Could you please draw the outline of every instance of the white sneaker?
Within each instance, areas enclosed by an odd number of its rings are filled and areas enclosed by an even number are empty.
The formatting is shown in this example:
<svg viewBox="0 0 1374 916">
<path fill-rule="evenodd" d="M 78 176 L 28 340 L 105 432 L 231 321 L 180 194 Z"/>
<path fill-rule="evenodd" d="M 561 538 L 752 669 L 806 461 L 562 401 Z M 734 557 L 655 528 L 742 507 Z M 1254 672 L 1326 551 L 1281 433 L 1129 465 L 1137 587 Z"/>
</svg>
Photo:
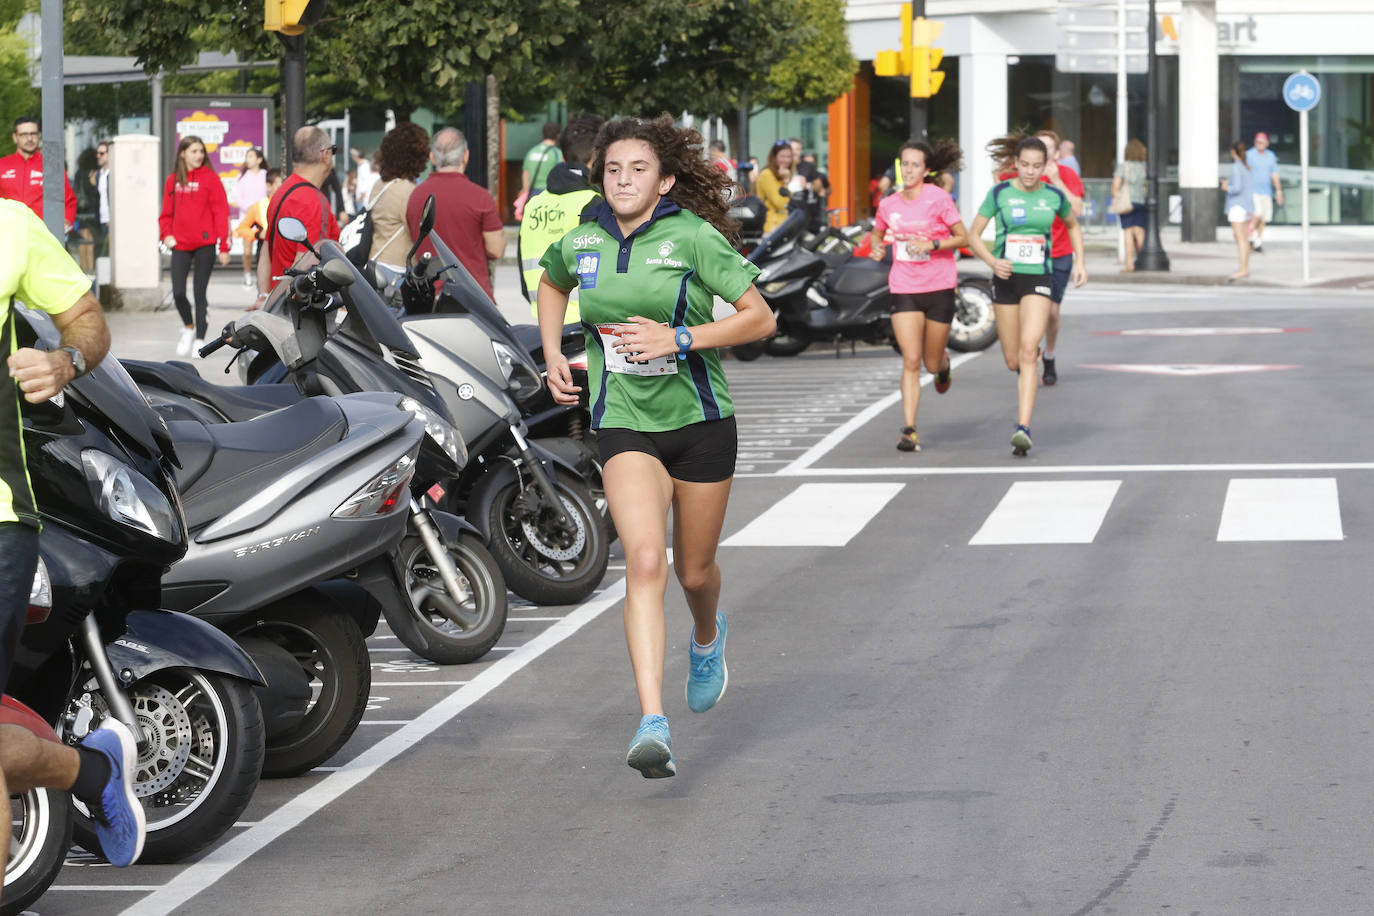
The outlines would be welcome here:
<svg viewBox="0 0 1374 916">
<path fill-rule="evenodd" d="M 205 340 L 197 338 L 192 342 L 191 353 L 194 359 L 201 359 L 200 348 L 205 345 Z"/>
<path fill-rule="evenodd" d="M 193 329 L 184 329 L 180 337 L 176 349 L 176 355 L 186 356 L 190 353 L 195 334 Z"/>
</svg>

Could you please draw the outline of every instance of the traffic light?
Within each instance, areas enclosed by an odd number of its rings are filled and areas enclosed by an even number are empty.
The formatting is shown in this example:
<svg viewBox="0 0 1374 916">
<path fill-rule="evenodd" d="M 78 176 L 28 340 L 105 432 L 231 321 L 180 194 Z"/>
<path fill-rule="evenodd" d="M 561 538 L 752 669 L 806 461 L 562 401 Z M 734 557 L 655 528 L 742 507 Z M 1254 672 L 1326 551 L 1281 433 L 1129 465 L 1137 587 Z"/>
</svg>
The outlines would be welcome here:
<svg viewBox="0 0 1374 916">
<path fill-rule="evenodd" d="M 911 25 L 911 97 L 916 98 L 930 98 L 937 94 L 943 82 L 945 74 L 938 69 L 943 58 L 943 50 L 932 46 L 944 27 L 944 23 L 917 17 Z"/>
<path fill-rule="evenodd" d="M 298 35 L 304 33 L 306 26 L 314 25 L 322 18 L 327 0 L 265 0 L 264 26 L 266 30 L 280 32 L 287 35 Z"/>
</svg>

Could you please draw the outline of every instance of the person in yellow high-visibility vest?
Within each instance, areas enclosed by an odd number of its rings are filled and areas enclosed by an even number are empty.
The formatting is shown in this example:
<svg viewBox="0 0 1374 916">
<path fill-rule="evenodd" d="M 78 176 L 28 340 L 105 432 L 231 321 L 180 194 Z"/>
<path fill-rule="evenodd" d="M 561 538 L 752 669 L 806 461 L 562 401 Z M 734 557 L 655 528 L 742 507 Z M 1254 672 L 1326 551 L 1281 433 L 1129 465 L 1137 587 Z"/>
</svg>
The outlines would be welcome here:
<svg viewBox="0 0 1374 916">
<path fill-rule="evenodd" d="M 540 261 L 548 247 L 584 221 L 583 211 L 602 198 L 587 181 L 587 166 L 595 151 L 595 139 L 605 119 L 593 114 L 582 114 L 569 121 L 561 134 L 560 143 L 564 159 L 548 174 L 546 189 L 530 197 L 525 206 L 518 237 L 518 255 L 521 270 L 522 290 L 537 317 L 536 294 L 543 271 Z M 573 289 L 565 319 L 568 324 L 580 322 L 576 288 Z"/>
</svg>

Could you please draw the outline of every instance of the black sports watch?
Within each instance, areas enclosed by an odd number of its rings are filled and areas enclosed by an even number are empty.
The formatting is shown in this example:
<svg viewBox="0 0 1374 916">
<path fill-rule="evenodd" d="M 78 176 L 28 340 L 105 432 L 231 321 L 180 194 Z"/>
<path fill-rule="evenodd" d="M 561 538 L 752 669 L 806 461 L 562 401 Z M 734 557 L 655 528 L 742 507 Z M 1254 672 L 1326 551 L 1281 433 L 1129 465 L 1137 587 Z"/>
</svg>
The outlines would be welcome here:
<svg viewBox="0 0 1374 916">
<path fill-rule="evenodd" d="M 83 354 L 78 348 L 71 346 L 64 346 L 59 349 L 69 354 L 76 378 L 85 374 L 87 370 L 87 365 Z"/>
<path fill-rule="evenodd" d="M 692 333 L 684 326 L 679 326 L 674 329 L 675 333 L 675 340 L 679 349 L 677 355 L 678 359 L 685 359 L 689 351 L 694 339 Z"/>
</svg>

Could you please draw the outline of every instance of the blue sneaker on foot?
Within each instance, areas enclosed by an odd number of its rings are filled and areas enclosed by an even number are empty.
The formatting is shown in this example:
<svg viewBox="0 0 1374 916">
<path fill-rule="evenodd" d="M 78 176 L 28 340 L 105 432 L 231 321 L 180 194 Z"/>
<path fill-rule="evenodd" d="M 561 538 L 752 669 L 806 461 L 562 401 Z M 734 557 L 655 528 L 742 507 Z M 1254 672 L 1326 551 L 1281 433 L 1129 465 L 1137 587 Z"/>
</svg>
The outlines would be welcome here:
<svg viewBox="0 0 1374 916">
<path fill-rule="evenodd" d="M 628 750 L 626 761 L 629 766 L 640 771 L 645 778 L 662 778 L 674 776 L 676 771 L 671 749 L 671 740 L 667 718 L 661 715 L 644 715 Z"/>
<path fill-rule="evenodd" d="M 110 765 L 110 777 L 101 792 L 100 799 L 88 804 L 102 852 L 111 865 L 127 867 L 137 861 L 143 849 L 146 832 L 146 821 L 143 809 L 133 790 L 132 777 L 137 755 L 136 739 L 124 724 L 112 718 L 107 718 L 100 727 L 89 734 L 81 743 L 82 747 L 98 752 L 106 757 Z"/>
<path fill-rule="evenodd" d="M 686 698 L 688 706 L 693 712 L 702 713 L 713 707 L 724 694 L 728 680 L 728 671 L 724 657 L 727 628 L 725 616 L 718 612 L 716 616 L 717 637 L 711 650 L 702 655 L 697 652 L 694 629 L 689 648 L 689 669 L 686 686 Z"/>
</svg>

